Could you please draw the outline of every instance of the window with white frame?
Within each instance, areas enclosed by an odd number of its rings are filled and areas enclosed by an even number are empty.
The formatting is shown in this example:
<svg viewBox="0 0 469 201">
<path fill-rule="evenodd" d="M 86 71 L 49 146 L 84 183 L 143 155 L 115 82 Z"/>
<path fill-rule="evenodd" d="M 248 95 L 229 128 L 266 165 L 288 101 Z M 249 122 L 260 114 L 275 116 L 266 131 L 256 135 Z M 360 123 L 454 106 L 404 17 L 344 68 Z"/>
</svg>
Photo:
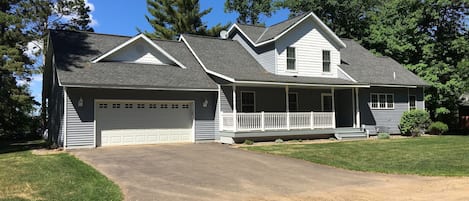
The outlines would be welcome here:
<svg viewBox="0 0 469 201">
<path fill-rule="evenodd" d="M 371 102 L 371 109 L 394 109 L 394 94 L 390 93 L 371 93 L 370 104 Z"/>
<path fill-rule="evenodd" d="M 409 109 L 412 110 L 416 109 L 416 96 L 414 95 L 410 95 L 409 98 Z"/>
<path fill-rule="evenodd" d="M 289 111 L 292 112 L 297 112 L 298 110 L 298 93 L 294 92 L 289 92 L 288 97 Z"/>
<path fill-rule="evenodd" d="M 287 70 L 296 70 L 296 51 L 294 47 L 287 47 Z"/>
<path fill-rule="evenodd" d="M 242 92 L 241 93 L 241 112 L 255 112 L 255 93 L 253 92 L 248 92 L 244 91 Z"/>
<path fill-rule="evenodd" d="M 331 71 L 330 67 L 331 61 L 330 51 L 328 50 L 323 50 L 323 72 L 329 72 Z"/>
</svg>

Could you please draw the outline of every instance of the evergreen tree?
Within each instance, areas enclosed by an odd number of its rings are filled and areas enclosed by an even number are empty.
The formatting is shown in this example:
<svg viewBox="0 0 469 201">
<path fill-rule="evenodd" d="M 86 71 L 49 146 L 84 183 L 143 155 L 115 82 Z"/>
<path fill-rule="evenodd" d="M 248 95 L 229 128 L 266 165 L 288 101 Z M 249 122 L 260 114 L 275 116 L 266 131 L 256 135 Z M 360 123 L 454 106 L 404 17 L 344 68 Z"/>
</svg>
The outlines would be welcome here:
<svg viewBox="0 0 469 201">
<path fill-rule="evenodd" d="M 306 12 L 313 12 L 329 27 L 340 37 L 350 38 L 360 40 L 367 35 L 368 21 L 369 23 L 367 12 L 374 9 L 379 0 L 340 0 L 342 1 L 334 0 L 283 0 L 279 1 L 274 4 L 278 7 L 286 8 L 291 11 L 290 16 L 296 16 Z"/>
<path fill-rule="evenodd" d="M 237 20 L 240 23 L 247 24 L 256 25 L 260 24 L 260 20 L 259 15 L 263 14 L 264 15 L 270 17 L 274 9 L 273 4 L 271 0 L 226 0 L 225 5 L 225 12 L 235 12 L 239 13 Z"/>
<path fill-rule="evenodd" d="M 223 26 L 219 24 L 213 28 L 207 29 L 205 24 L 202 21 L 202 17 L 210 13 L 211 9 L 212 8 L 200 11 L 200 7 L 199 0 L 147 0 L 147 7 L 151 17 L 145 14 L 145 17 L 155 31 L 151 32 L 145 32 L 146 35 L 153 38 L 168 39 L 175 39 L 180 34 L 186 33 L 204 35 L 210 35 L 214 36 L 218 35 L 217 30 L 226 29 L 228 25 Z"/>
</svg>

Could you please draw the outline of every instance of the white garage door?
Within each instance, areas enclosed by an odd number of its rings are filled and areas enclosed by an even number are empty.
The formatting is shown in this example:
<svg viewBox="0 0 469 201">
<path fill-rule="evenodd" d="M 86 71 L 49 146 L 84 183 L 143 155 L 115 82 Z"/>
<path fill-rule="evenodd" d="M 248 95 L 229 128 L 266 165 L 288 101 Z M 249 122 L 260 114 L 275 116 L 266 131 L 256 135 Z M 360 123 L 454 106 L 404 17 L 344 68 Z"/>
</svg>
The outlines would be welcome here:
<svg viewBox="0 0 469 201">
<path fill-rule="evenodd" d="M 117 145 L 144 144 L 169 143 L 180 142 L 191 142 L 193 137 L 193 118 L 192 103 L 188 102 L 179 102 L 175 101 L 167 102 L 158 102 L 106 101 L 96 102 L 96 122 L 97 144 L 102 146 Z"/>
</svg>

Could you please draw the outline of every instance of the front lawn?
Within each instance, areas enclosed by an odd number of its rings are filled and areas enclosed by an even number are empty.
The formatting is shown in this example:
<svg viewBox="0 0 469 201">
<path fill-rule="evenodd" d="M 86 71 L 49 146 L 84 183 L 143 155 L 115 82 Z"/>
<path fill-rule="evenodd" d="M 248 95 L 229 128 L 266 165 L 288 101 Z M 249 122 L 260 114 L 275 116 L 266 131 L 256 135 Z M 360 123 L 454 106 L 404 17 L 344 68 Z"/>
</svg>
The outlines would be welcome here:
<svg viewBox="0 0 469 201">
<path fill-rule="evenodd" d="M 30 148 L 39 146 L 42 142 L 41 140 L 18 143 L 8 143 L 4 142 L 0 143 L 0 201 L 13 200 L 94 200 L 104 200 L 108 201 L 117 200 L 122 200 L 122 195 L 118 186 L 91 167 L 72 156 L 65 153 L 38 156 L 31 153 Z"/>
<path fill-rule="evenodd" d="M 244 149 L 291 157 L 313 162 L 352 170 L 378 172 L 386 173 L 407 174 L 427 175 L 436 176 L 469 176 L 469 136 L 436 136 L 434 137 L 422 137 L 405 139 L 354 141 L 333 143 L 317 144 L 286 144 L 267 146 L 260 146 L 244 147 Z"/>
</svg>

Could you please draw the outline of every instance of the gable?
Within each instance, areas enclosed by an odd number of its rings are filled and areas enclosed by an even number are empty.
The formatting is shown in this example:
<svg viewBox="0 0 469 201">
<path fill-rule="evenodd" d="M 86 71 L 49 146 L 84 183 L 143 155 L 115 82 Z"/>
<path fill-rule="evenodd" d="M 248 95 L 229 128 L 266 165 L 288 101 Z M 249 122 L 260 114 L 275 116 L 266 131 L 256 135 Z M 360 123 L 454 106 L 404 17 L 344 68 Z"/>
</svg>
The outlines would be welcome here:
<svg viewBox="0 0 469 201">
<path fill-rule="evenodd" d="M 102 61 L 112 61 L 123 62 L 136 63 L 144 64 L 167 65 L 177 65 L 173 61 L 142 39 L 139 39 L 128 45 L 104 58 Z"/>
<path fill-rule="evenodd" d="M 102 55 L 92 60 L 92 63 L 97 63 L 101 61 L 110 61 L 130 63 L 148 64 L 159 65 L 173 65 L 178 66 L 182 68 L 187 68 L 174 58 L 158 45 L 143 34 L 141 34 L 135 37 L 134 37 Z"/>
</svg>

